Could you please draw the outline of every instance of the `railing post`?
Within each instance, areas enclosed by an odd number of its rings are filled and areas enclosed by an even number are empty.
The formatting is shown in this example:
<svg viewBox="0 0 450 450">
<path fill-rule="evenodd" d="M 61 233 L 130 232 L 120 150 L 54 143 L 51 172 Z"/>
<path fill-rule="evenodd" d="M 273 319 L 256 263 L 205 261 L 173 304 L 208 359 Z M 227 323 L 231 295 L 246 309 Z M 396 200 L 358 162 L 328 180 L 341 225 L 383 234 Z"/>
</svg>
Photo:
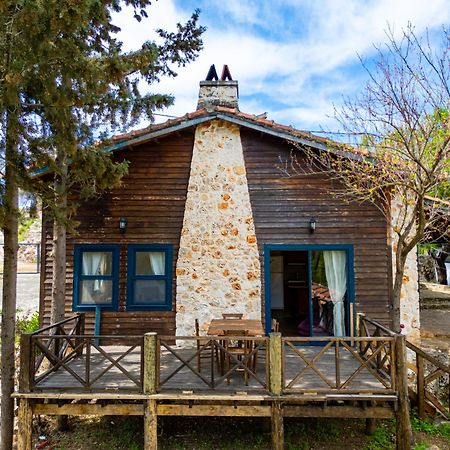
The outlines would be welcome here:
<svg viewBox="0 0 450 450">
<path fill-rule="evenodd" d="M 78 319 L 76 326 L 75 334 L 77 337 L 75 339 L 75 346 L 78 350 L 76 352 L 78 356 L 81 356 L 83 352 L 83 347 L 81 344 L 83 340 L 83 339 L 79 337 L 85 334 L 85 314 L 81 313 L 78 318 L 77 321 Z"/>
<path fill-rule="evenodd" d="M 418 410 L 419 418 L 424 421 L 425 417 L 425 391 L 424 368 L 424 360 L 422 356 L 416 353 L 417 381 L 416 379 L 417 385 L 417 392 Z"/>
<path fill-rule="evenodd" d="M 362 323 L 364 316 L 364 314 L 362 313 L 357 313 L 356 322 L 356 333 L 358 337 L 363 337 L 362 328 Z M 363 346 L 363 342 L 361 341 L 360 340 L 357 344 L 358 350 L 361 354 Z"/>
<path fill-rule="evenodd" d="M 406 357 L 406 340 L 404 335 L 397 334 L 395 337 L 395 355 L 396 377 L 396 381 L 398 400 L 398 405 L 396 413 L 396 446 L 397 450 L 410 450 L 412 447 L 412 432 L 410 420 L 410 415 L 407 372 Z"/>
<path fill-rule="evenodd" d="M 277 396 L 282 395 L 284 378 L 283 376 L 282 337 L 281 333 L 270 333 L 269 338 L 269 379 L 270 393 Z M 272 448 L 275 450 L 282 450 L 284 447 L 284 430 L 282 404 L 278 401 L 273 401 L 271 407 Z"/>
<path fill-rule="evenodd" d="M 20 365 L 19 388 L 19 392 L 30 392 L 32 387 L 34 376 L 34 368 L 32 364 L 32 334 L 22 334 L 20 340 Z"/>
<path fill-rule="evenodd" d="M 144 347 L 143 358 L 143 378 L 142 382 L 143 388 L 143 392 L 146 394 L 154 394 L 157 392 L 158 382 L 158 369 L 157 364 L 158 360 L 157 341 L 157 333 L 151 332 L 144 335 L 143 349 Z"/>
<path fill-rule="evenodd" d="M 142 382 L 144 394 L 156 394 L 159 380 L 159 353 L 157 333 L 151 332 L 144 335 L 143 348 L 143 361 L 142 359 L 143 369 L 142 373 L 143 378 Z M 157 450 L 157 404 L 155 399 L 148 398 L 144 404 L 144 450 Z"/>
<path fill-rule="evenodd" d="M 270 393 L 274 395 L 281 395 L 283 388 L 283 375 L 282 352 L 282 337 L 281 333 L 270 333 L 269 338 L 269 379 Z"/>
</svg>

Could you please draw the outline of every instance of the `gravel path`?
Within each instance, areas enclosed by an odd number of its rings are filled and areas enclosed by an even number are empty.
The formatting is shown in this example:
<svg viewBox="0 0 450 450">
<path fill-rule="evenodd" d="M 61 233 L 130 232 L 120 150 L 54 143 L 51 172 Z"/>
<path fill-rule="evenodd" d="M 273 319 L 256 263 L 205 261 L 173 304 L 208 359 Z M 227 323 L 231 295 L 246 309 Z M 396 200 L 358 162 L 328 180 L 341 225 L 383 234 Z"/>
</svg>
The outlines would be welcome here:
<svg viewBox="0 0 450 450">
<path fill-rule="evenodd" d="M 17 310 L 19 315 L 23 316 L 31 314 L 39 309 L 39 284 L 40 274 L 18 274 L 17 283 Z M 0 303 L 2 298 L 3 277 L 0 275 Z"/>
</svg>

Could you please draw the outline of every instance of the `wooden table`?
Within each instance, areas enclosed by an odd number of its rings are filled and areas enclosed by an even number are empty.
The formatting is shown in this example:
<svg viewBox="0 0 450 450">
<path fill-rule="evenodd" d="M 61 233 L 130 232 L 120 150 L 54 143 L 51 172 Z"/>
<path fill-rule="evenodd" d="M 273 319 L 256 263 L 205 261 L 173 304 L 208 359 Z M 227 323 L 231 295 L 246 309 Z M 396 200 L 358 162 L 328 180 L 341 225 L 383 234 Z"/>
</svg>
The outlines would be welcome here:
<svg viewBox="0 0 450 450">
<path fill-rule="evenodd" d="M 213 319 L 210 324 L 208 330 L 208 335 L 219 336 L 224 336 L 224 330 L 233 331 L 246 331 L 248 336 L 258 337 L 259 336 L 264 336 L 264 329 L 261 320 L 241 319 Z M 225 355 L 222 349 L 219 353 L 219 366 L 221 375 L 224 375 L 225 369 Z M 256 364 L 256 353 L 248 363 L 255 368 Z M 225 343 L 223 341 L 221 346 L 226 347 Z M 250 344 L 253 348 L 253 343 Z"/>
<path fill-rule="evenodd" d="M 264 329 L 261 320 L 239 319 L 213 319 L 210 324 L 208 330 L 208 335 L 220 336 L 224 334 L 224 330 L 241 331 L 247 331 L 248 336 L 264 336 Z"/>
</svg>

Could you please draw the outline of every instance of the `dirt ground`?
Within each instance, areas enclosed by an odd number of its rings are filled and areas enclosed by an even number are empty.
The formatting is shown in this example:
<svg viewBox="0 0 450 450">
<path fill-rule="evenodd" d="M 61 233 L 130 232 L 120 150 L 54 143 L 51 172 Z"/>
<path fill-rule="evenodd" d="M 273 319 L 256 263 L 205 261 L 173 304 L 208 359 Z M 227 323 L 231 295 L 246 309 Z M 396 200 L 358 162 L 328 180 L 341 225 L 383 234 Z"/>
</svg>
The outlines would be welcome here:
<svg viewBox="0 0 450 450">
<path fill-rule="evenodd" d="M 192 418 L 167 417 L 158 419 L 158 449 L 163 450 L 175 450 L 179 449 L 192 450 L 269 450 L 271 446 L 270 421 L 264 419 L 230 418 Z M 86 419 L 70 418 L 69 430 L 63 433 L 55 431 L 55 419 L 42 421 L 37 425 L 33 444 L 44 450 L 138 450 L 143 448 L 143 422 L 141 417 L 91 417 Z M 319 450 L 362 450 L 395 449 L 395 433 L 393 421 L 379 421 L 372 437 L 365 434 L 365 420 L 343 419 L 285 419 L 285 449 L 290 450 L 314 449 Z M 425 450 L 435 445 L 434 449 L 450 450 L 450 436 L 446 431 L 442 434 L 437 434 L 435 428 L 422 427 L 416 423 L 414 432 L 415 442 L 414 449 Z"/>
</svg>

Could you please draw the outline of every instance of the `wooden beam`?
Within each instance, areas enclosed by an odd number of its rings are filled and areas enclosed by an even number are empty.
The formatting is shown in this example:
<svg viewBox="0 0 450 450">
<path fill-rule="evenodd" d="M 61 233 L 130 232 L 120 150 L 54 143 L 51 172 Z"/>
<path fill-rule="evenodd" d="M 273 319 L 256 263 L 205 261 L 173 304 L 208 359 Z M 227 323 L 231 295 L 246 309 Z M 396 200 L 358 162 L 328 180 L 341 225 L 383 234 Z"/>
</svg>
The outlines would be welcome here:
<svg viewBox="0 0 450 450">
<path fill-rule="evenodd" d="M 283 414 L 282 403 L 276 401 L 271 404 L 271 413 L 272 435 L 272 450 L 284 450 L 284 433 Z"/>
<path fill-rule="evenodd" d="M 417 392 L 418 414 L 420 419 L 423 420 L 425 419 L 425 393 L 424 370 L 424 361 L 422 356 L 416 353 L 417 375 Z"/>
<path fill-rule="evenodd" d="M 36 392 L 30 393 L 16 392 L 11 396 L 15 398 L 39 399 L 60 400 L 89 400 L 93 399 L 112 400 L 143 400 L 149 397 L 148 395 L 140 394 L 119 393 L 97 392 L 75 393 L 55 391 L 57 392 Z"/>
<path fill-rule="evenodd" d="M 284 410 L 284 417 L 311 417 L 334 418 L 390 418 L 394 416 L 394 410 L 390 407 L 379 406 L 363 409 L 357 406 L 349 406 L 345 405 L 341 406 L 326 406 L 324 409 L 322 406 L 312 405 L 299 406 L 285 405 Z"/>
<path fill-rule="evenodd" d="M 283 346 L 281 333 L 271 333 L 269 336 L 269 380 L 270 392 L 274 395 L 281 395 L 283 388 L 283 381 L 282 344 Z"/>
<path fill-rule="evenodd" d="M 31 347 L 32 343 L 32 334 L 22 334 L 20 340 L 20 366 L 19 385 L 19 389 L 24 392 L 30 392 L 32 385 L 32 380 L 34 377 L 34 365 L 31 364 L 32 360 L 32 351 Z"/>
<path fill-rule="evenodd" d="M 374 418 L 366 418 L 365 429 L 365 431 L 366 435 L 370 436 L 374 434 L 376 427 L 376 419 Z"/>
<path fill-rule="evenodd" d="M 114 404 L 104 405 L 85 403 L 87 404 L 66 404 L 62 405 L 54 404 L 37 404 L 33 406 L 33 413 L 39 415 L 70 415 L 74 416 L 93 415 L 122 415 L 126 416 L 135 415 L 144 415 L 144 409 L 143 404 Z"/>
<path fill-rule="evenodd" d="M 271 406 L 262 406 L 258 405 L 252 406 L 245 405 L 241 406 L 221 405 L 163 405 L 159 404 L 157 407 L 157 414 L 160 416 L 173 416 L 177 415 L 184 416 L 223 416 L 230 417 L 237 416 L 246 417 L 244 416 L 253 417 L 271 417 Z"/>
<path fill-rule="evenodd" d="M 396 413 L 396 446 L 397 450 L 410 450 L 412 447 L 412 432 L 409 412 L 410 414 L 408 391 L 408 384 L 406 362 L 406 340 L 404 335 L 395 335 L 395 356 L 396 378 L 398 397 L 398 407 Z"/>
<path fill-rule="evenodd" d="M 144 450 L 157 450 L 157 404 L 155 400 L 147 400 L 145 404 L 144 413 Z"/>
<path fill-rule="evenodd" d="M 157 352 L 157 333 L 151 332 L 144 335 L 143 352 L 143 392 L 146 394 L 155 394 L 157 390 L 158 379 L 157 375 L 158 371 L 157 366 L 158 357 Z"/>
<path fill-rule="evenodd" d="M 33 412 L 30 400 L 26 399 L 21 399 L 19 404 L 18 417 L 18 425 L 17 448 L 19 450 L 30 450 L 32 447 L 32 424 Z"/>
</svg>

